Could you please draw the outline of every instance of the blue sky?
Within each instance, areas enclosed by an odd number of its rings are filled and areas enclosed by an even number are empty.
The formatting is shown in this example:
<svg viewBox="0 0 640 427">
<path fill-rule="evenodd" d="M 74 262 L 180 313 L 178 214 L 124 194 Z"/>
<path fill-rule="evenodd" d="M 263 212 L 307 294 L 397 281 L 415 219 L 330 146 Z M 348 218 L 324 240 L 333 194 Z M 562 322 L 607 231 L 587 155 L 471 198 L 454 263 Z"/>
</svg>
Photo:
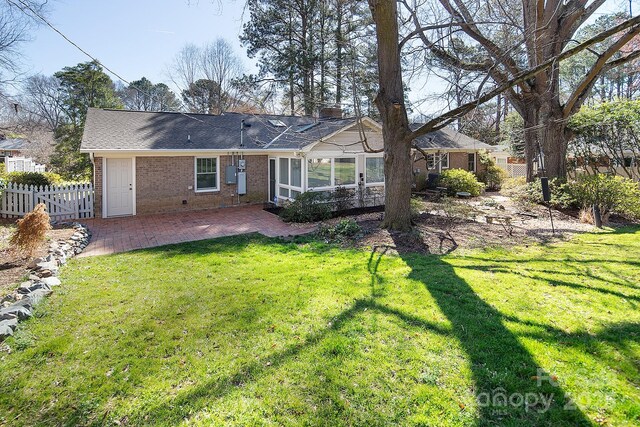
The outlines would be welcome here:
<svg viewBox="0 0 640 427">
<path fill-rule="evenodd" d="M 126 79 L 135 80 L 145 76 L 154 82 L 167 81 L 166 68 L 176 53 L 188 42 L 201 44 L 223 37 L 232 44 L 248 69 L 255 72 L 253 62 L 248 59 L 238 39 L 241 29 L 241 21 L 244 2 L 227 0 L 221 3 L 214 0 L 58 0 L 52 2 L 48 20 L 68 37 Z M 32 41 L 23 45 L 25 69 L 30 73 L 52 74 L 66 66 L 71 66 L 89 59 L 52 30 L 43 25 L 36 32 Z"/>
</svg>

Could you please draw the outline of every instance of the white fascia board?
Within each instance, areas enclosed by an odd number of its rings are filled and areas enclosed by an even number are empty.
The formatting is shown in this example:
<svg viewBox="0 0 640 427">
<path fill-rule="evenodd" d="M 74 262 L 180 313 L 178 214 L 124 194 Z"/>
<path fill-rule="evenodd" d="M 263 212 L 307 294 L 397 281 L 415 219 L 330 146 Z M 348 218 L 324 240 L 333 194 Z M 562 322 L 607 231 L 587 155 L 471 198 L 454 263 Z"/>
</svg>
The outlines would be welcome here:
<svg viewBox="0 0 640 427">
<path fill-rule="evenodd" d="M 194 150 L 164 149 L 150 149 L 146 150 L 132 149 L 81 149 L 80 152 L 92 154 L 101 157 L 106 155 L 111 156 L 197 156 L 213 154 L 218 155 L 229 155 L 233 154 L 252 155 L 268 155 L 272 153 L 292 153 L 301 151 L 302 150 L 282 149 L 256 150 L 236 149 L 216 149 Z"/>
</svg>

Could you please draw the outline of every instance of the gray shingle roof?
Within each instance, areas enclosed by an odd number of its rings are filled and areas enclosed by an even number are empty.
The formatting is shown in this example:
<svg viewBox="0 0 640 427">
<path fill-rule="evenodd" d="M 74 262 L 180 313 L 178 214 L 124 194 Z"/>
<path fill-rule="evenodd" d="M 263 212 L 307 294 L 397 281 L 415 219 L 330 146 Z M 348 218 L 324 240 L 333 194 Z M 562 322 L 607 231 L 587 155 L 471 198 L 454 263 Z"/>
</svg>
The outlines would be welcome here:
<svg viewBox="0 0 640 427">
<path fill-rule="evenodd" d="M 240 138 L 241 120 L 245 121 L 243 140 L 244 149 L 299 149 L 329 135 L 353 122 L 353 119 L 331 119 L 319 121 L 313 118 L 303 117 L 259 115 L 228 113 L 221 115 L 188 114 L 161 112 L 147 112 L 99 109 L 92 108 L 88 111 L 81 148 L 86 151 L 103 149 L 116 150 L 121 149 L 138 150 L 161 149 L 190 150 L 223 149 L 221 150 L 240 149 Z M 269 120 L 277 120 L 284 124 L 281 128 L 274 125 Z"/>
<path fill-rule="evenodd" d="M 417 139 L 417 146 L 425 150 L 438 149 L 478 149 L 493 150 L 494 147 L 449 128 L 446 127 L 439 130 L 434 131 L 418 138 Z M 417 129 L 422 125 L 418 123 L 414 123 L 409 126 L 413 130 Z"/>
<path fill-rule="evenodd" d="M 3 139 L 5 140 L 0 140 L 0 150 L 19 150 L 26 149 L 27 147 L 28 141 L 25 139 Z"/>
<path fill-rule="evenodd" d="M 90 108 L 87 115 L 81 147 L 82 151 L 105 150 L 208 150 L 212 149 L 227 150 L 235 150 L 240 148 L 240 132 L 242 119 L 244 120 L 243 147 L 249 150 L 271 149 L 276 150 L 296 150 L 301 149 L 346 127 L 355 124 L 355 119 L 319 119 L 304 117 L 226 113 L 222 115 L 190 114 L 167 112 L 147 112 Z M 424 149 L 490 149 L 490 146 L 453 130 L 445 128 L 418 138 L 418 146 Z M 278 121 L 285 126 L 275 126 L 271 121 Z"/>
</svg>

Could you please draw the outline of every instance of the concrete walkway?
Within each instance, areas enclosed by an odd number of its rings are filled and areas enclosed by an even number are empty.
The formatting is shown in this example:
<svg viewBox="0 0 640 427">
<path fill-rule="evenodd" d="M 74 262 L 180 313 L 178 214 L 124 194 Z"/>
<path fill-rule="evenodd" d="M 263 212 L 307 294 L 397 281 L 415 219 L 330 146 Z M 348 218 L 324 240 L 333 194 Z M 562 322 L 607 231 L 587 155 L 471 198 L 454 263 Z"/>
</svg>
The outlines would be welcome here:
<svg viewBox="0 0 640 427">
<path fill-rule="evenodd" d="M 288 224 L 281 221 L 278 216 L 263 210 L 261 206 L 243 206 L 193 212 L 136 216 L 106 219 L 90 219 L 82 221 L 92 233 L 90 243 L 79 256 L 89 256 L 102 255 L 158 246 L 255 232 L 271 237 L 305 234 L 315 229 L 315 225 Z"/>
</svg>

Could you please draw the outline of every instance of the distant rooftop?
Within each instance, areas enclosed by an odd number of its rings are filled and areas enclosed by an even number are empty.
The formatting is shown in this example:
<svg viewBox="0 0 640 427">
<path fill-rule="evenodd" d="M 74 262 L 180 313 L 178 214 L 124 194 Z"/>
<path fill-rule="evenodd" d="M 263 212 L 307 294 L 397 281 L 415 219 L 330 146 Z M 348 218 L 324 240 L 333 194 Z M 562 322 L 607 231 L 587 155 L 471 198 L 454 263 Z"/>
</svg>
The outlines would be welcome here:
<svg viewBox="0 0 640 427">
<path fill-rule="evenodd" d="M 4 139 L 0 140 L 0 150 L 22 150 L 27 148 L 28 144 L 28 140 L 20 138 L 12 138 L 10 139 Z"/>
</svg>

